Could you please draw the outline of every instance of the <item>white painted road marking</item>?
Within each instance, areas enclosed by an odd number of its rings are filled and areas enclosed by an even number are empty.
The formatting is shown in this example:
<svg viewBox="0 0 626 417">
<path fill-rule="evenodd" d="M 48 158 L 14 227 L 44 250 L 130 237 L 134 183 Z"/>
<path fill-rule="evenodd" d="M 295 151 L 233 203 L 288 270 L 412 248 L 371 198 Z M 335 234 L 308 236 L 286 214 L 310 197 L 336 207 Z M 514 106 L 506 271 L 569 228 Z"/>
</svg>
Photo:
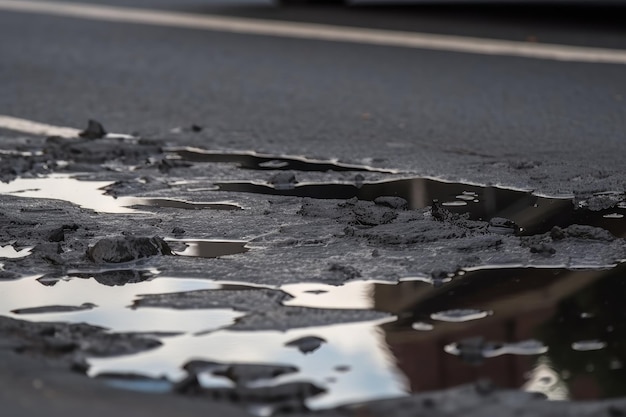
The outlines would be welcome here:
<svg viewBox="0 0 626 417">
<path fill-rule="evenodd" d="M 66 138 L 77 138 L 81 130 L 72 128 L 55 126 L 10 116 L 0 115 L 0 128 L 34 135 L 49 136 L 58 136 Z"/>
<path fill-rule="evenodd" d="M 319 24 L 278 21 L 210 15 L 203 15 L 122 7 L 49 1 L 11 0 L 0 0 L 0 10 L 44 14 L 84 19 L 217 31 L 245 34 L 376 45 L 491 55 L 513 56 L 549 60 L 595 63 L 626 64 L 626 50 L 534 43 L 467 37 L 348 27 Z"/>
</svg>

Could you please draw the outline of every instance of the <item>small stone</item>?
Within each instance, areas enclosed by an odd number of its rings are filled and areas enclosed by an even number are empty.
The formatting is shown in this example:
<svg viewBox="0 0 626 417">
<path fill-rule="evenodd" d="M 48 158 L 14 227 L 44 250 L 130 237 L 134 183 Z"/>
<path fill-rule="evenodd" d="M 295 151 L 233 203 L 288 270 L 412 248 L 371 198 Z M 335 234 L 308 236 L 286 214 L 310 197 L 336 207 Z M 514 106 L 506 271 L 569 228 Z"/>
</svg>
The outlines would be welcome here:
<svg viewBox="0 0 626 417">
<path fill-rule="evenodd" d="M 171 255 L 172 252 L 169 246 L 162 238 L 158 237 L 146 238 L 148 237 L 135 237 L 125 236 L 123 237 L 105 238 L 99 241 L 87 250 L 87 255 L 90 260 L 97 263 L 118 263 L 127 262 L 141 258 L 159 255 Z"/>
<path fill-rule="evenodd" d="M 443 207 L 439 201 L 435 199 L 435 200 L 432 201 L 431 210 L 431 215 L 434 220 L 439 221 L 444 221 L 450 218 L 451 217 L 451 213 Z"/>
<path fill-rule="evenodd" d="M 326 340 L 322 338 L 314 336 L 307 336 L 286 342 L 285 346 L 298 348 L 302 353 L 306 354 L 314 352 L 322 346 L 322 344 L 326 343 Z"/>
<path fill-rule="evenodd" d="M 374 204 L 384 206 L 398 210 L 405 210 L 409 208 L 408 201 L 403 198 L 399 197 L 389 196 L 382 196 L 375 199 Z"/>
<path fill-rule="evenodd" d="M 79 136 L 86 139 L 99 139 L 104 137 L 107 133 L 102 124 L 94 120 L 90 119 L 88 122 L 88 128 L 83 131 L 79 133 Z"/>
</svg>

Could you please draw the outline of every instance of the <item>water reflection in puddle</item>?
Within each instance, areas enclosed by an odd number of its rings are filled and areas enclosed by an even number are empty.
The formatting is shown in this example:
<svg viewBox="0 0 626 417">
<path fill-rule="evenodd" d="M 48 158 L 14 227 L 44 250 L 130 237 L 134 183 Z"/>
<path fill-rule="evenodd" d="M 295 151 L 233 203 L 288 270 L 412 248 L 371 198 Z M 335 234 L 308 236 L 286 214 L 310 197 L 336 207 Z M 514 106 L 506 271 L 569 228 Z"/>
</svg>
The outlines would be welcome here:
<svg viewBox="0 0 626 417">
<path fill-rule="evenodd" d="M 104 326 L 114 331 L 181 332 L 187 334 L 162 339 L 163 347 L 134 355 L 90 360 L 90 376 L 105 374 L 132 389 L 148 389 L 157 385 L 162 392 L 168 384 L 162 378 L 176 384 L 188 375 L 184 365 L 194 360 L 227 364 L 281 364 L 298 369 L 258 383 L 267 386 L 307 381 L 327 391 L 307 400 L 309 408 L 323 408 L 351 402 L 445 388 L 474 381 L 478 378 L 489 378 L 499 386 L 543 392 L 554 399 L 622 396 L 626 394 L 624 372 L 626 333 L 626 313 L 622 308 L 626 285 L 626 263 L 612 269 L 584 270 L 513 268 L 476 269 L 455 275 L 446 283 L 436 286 L 427 280 L 414 279 L 396 284 L 373 281 L 354 281 L 340 287 L 318 283 L 285 285 L 277 288 L 292 296 L 283 305 L 327 309 L 342 308 L 376 310 L 393 313 L 393 319 L 292 329 L 287 331 L 242 331 L 227 328 L 242 314 L 229 309 L 178 310 L 141 306 L 129 308 L 142 294 L 164 294 L 203 290 L 243 289 L 253 292 L 257 287 L 196 279 L 157 277 L 152 271 L 142 275 L 145 280 L 122 286 L 107 286 L 118 279 L 94 279 L 99 275 L 83 272 L 59 278 L 35 277 L 1 283 L 0 302 L 4 315 L 28 320 L 82 322 Z M 198 375 L 199 383 L 207 390 L 233 388 L 232 382 L 208 369 Z M 90 310 L 28 314 L 28 308 L 59 305 L 81 306 L 94 305 Z M 116 375 L 142 375 L 156 380 L 120 381 Z M 22 315 L 11 312 L 22 308 Z M 126 275 L 117 271 L 110 276 Z"/>
<path fill-rule="evenodd" d="M 284 304 L 324 308 L 341 307 L 342 301 L 354 308 L 368 308 L 397 314 L 398 320 L 382 326 L 385 333 L 385 343 L 394 355 L 398 367 L 408 379 L 411 391 L 436 390 L 471 382 L 481 377 L 489 378 L 499 386 L 543 392 L 551 399 L 583 399 L 626 396 L 625 370 L 626 314 L 621 305 L 626 290 L 626 263 L 612 269 L 600 270 L 586 270 L 511 268 L 476 269 L 459 273 L 447 283 L 436 287 L 425 281 L 417 280 L 395 284 L 366 281 L 355 281 L 339 287 L 322 284 L 304 284 L 286 285 L 280 288 L 295 297 Z M 473 321 L 438 320 L 439 316 L 467 318 L 469 314 Z M 547 375 L 555 376 L 549 384 L 542 378 Z"/>
<path fill-rule="evenodd" d="M 115 285 L 108 283 L 103 285 L 95 279 L 85 279 L 90 273 L 78 273 L 82 278 L 66 278 L 29 277 L 2 283 L 0 294 L 0 314 L 18 319 L 45 322 L 62 322 L 79 323 L 83 322 L 109 329 L 113 332 L 155 332 L 172 333 L 205 331 L 230 325 L 243 314 L 229 309 L 198 310 L 184 311 L 161 308 L 130 309 L 131 304 L 139 295 L 189 291 L 222 288 L 219 284 L 207 280 L 158 277 L 150 280 L 122 285 L 120 281 Z M 50 307 L 46 313 L 41 307 L 64 306 L 69 308 L 64 312 Z M 85 305 L 93 305 L 89 309 L 71 308 Z"/>
<path fill-rule="evenodd" d="M 313 397 L 306 402 L 308 406 L 315 409 L 329 407 L 339 404 L 402 395 L 406 393 L 406 380 L 393 366 L 393 357 L 385 346 L 383 334 L 376 321 L 290 330 L 285 332 L 273 331 L 260 331 L 254 332 L 222 330 L 202 336 L 186 336 L 163 341 L 162 347 L 137 355 L 123 357 L 89 360 L 91 376 L 101 373 L 139 373 L 158 378 L 164 376 L 174 381 L 184 378 L 186 373 L 181 367 L 191 359 L 225 363 L 255 363 L 283 364 L 296 367 L 298 371 L 267 380 L 264 384 L 274 385 L 292 382 L 308 381 L 327 389 L 329 394 Z M 313 353 L 305 354 L 287 345 L 291 340 L 313 335 L 328 341 Z M 206 388 L 216 388 L 231 385 L 227 381 L 208 372 L 201 381 Z"/>
<path fill-rule="evenodd" d="M 32 247 L 23 248 L 16 250 L 12 245 L 0 246 L 0 258 L 6 258 L 13 259 L 25 257 L 31 254 Z"/>
<path fill-rule="evenodd" d="M 175 158 L 193 162 L 210 163 L 235 163 L 240 167 L 245 169 L 264 170 L 280 170 L 313 171 L 321 172 L 332 171 L 365 171 L 385 173 L 393 173 L 393 170 L 385 170 L 363 165 L 346 164 L 333 160 L 325 161 L 296 156 L 273 155 L 260 153 L 252 151 L 236 152 L 230 152 L 210 151 L 189 147 L 173 147 L 165 149 Z"/>
<path fill-rule="evenodd" d="M 138 213 L 142 211 L 132 207 L 149 207 L 170 208 L 198 210 L 203 209 L 226 210 L 242 210 L 241 206 L 231 202 L 191 202 L 179 199 L 163 198 L 115 197 L 105 194 L 105 189 L 115 183 L 111 181 L 84 181 L 69 175 L 55 174 L 46 177 L 38 178 L 20 178 L 8 183 L 0 183 L 0 194 L 8 194 L 21 197 L 60 200 L 69 202 L 84 208 L 103 213 L 112 213 L 125 214 Z"/>
<path fill-rule="evenodd" d="M 622 303 L 626 290 L 626 267 L 622 265 L 610 270 L 574 271 L 564 269 L 498 268 L 468 270 L 436 282 L 429 278 L 415 277 L 396 284 L 372 281 L 352 281 L 338 287 L 324 284 L 289 284 L 278 288 L 293 297 L 283 303 L 285 307 L 378 310 L 396 315 L 392 322 L 370 321 L 277 331 L 239 331 L 227 328 L 245 314 L 229 308 L 181 309 L 142 306 L 131 308 L 142 295 L 180 293 L 201 290 L 220 291 L 231 287 L 209 280 L 158 277 L 154 271 L 122 271 L 74 272 L 61 277 L 30 277 L 0 283 L 0 314 L 22 320 L 80 322 L 106 327 L 112 332 L 185 333 L 177 337 L 165 338 L 160 349 L 122 357 L 90 360 L 90 375 L 134 374 L 159 379 L 119 382 L 120 386 L 162 391 L 188 375 L 183 366 L 193 360 L 246 364 L 284 364 L 298 370 L 263 382 L 268 385 L 308 381 L 327 391 L 307 400 L 309 408 L 323 408 L 351 402 L 447 388 L 487 377 L 500 386 L 543 392 L 554 399 L 626 396 L 625 370 L 626 316 Z M 576 208 L 571 199 L 546 198 L 519 191 L 418 178 L 361 184 L 302 184 L 287 188 L 251 183 L 219 183 L 220 190 L 324 198 L 373 200 L 388 195 L 404 197 L 412 208 L 429 206 L 435 198 L 452 211 L 484 219 L 499 217 L 513 220 L 529 234 L 548 230 L 555 225 L 586 224 L 602 227 L 621 237 L 625 234 L 624 205 L 595 212 Z M 0 186 L 0 192 L 28 197 L 61 199 L 102 212 L 121 213 L 137 212 L 132 206 L 151 206 L 190 209 L 202 208 L 233 209 L 241 207 L 227 203 L 192 203 L 180 200 L 124 198 L 115 199 L 101 193 L 110 182 L 79 181 L 68 176 L 54 176 L 43 179 L 23 179 Z M 312 161 L 256 155 L 234 156 L 183 151 L 178 156 L 208 162 L 236 162 L 259 169 L 310 169 Z M 247 251 L 244 241 L 169 240 L 177 256 L 218 257 Z M 207 370 L 197 378 L 204 389 L 232 388 L 232 382 Z M 0 247 L 0 257 L 14 257 L 23 253 L 9 246 Z M 352 166 L 333 164 L 334 169 L 313 160 L 317 169 L 358 170 Z"/>
</svg>

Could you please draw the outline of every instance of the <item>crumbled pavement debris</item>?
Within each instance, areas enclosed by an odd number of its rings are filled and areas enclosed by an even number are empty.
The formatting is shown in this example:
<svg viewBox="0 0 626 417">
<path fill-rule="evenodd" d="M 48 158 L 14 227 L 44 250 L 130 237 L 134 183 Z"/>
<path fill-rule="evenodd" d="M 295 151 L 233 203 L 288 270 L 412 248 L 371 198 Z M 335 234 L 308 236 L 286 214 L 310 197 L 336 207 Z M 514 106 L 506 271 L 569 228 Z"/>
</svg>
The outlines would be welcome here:
<svg viewBox="0 0 626 417">
<path fill-rule="evenodd" d="M 297 372 L 297 368 L 293 366 L 264 364 L 232 364 L 225 368 L 225 369 L 214 372 L 215 375 L 224 376 L 231 380 L 238 385 L 247 385 L 252 382 L 259 380 L 263 380 L 275 378 L 283 375 Z"/>
<path fill-rule="evenodd" d="M 601 241 L 612 242 L 617 238 L 611 234 L 611 233 L 603 229 L 591 226 L 581 225 L 572 225 L 562 229 L 558 227 L 553 228 L 550 233 L 553 239 L 558 240 L 568 238 L 573 238 L 594 241 Z"/>
<path fill-rule="evenodd" d="M 93 139 L 100 139 L 106 136 L 107 133 L 102 124 L 97 121 L 91 119 L 88 120 L 88 124 L 87 128 L 83 131 L 79 133 L 80 138 Z"/>
<path fill-rule="evenodd" d="M 261 311 L 240 318 L 228 329 L 235 330 L 283 330 L 308 327 L 314 327 L 342 323 L 367 321 L 380 319 L 389 318 L 389 314 L 368 310 L 328 309 L 320 309 L 301 307 L 290 307 L 284 306 L 279 308 Z"/>
<path fill-rule="evenodd" d="M 289 341 L 285 343 L 285 346 L 294 347 L 304 354 L 309 354 L 314 352 L 319 349 L 322 345 L 326 343 L 325 339 L 315 336 L 306 336 L 300 338 Z"/>
<path fill-rule="evenodd" d="M 251 289 L 237 290 L 220 289 L 216 290 L 202 290 L 162 294 L 155 294 L 145 295 L 138 299 L 133 304 L 133 308 L 150 307 L 163 307 L 177 309 L 202 309 L 217 308 L 232 309 L 245 312 L 252 311 L 263 311 L 281 308 L 283 302 L 292 298 L 283 291 L 259 288 L 249 288 Z"/>
<path fill-rule="evenodd" d="M 338 205 L 338 206 L 345 209 L 347 215 L 353 218 L 349 220 L 349 224 L 369 226 L 372 226 L 390 223 L 397 218 L 398 215 L 396 211 L 385 208 L 383 204 L 377 205 L 375 202 L 363 201 L 354 198 Z"/>
<path fill-rule="evenodd" d="M 614 236 L 609 232 L 603 229 L 591 226 L 577 225 L 572 225 L 565 228 L 555 227 L 548 233 L 530 236 L 521 237 L 521 244 L 528 249 L 531 254 L 538 256 L 555 258 L 563 252 L 577 253 L 577 259 L 585 259 L 592 255 L 592 250 L 601 250 L 607 253 L 612 250 L 615 259 L 623 259 L 621 253 L 624 252 L 624 241 Z"/>
<path fill-rule="evenodd" d="M 163 159 L 162 142 L 157 140 L 137 139 L 131 141 L 113 137 L 103 137 L 96 140 L 83 137 L 69 139 L 55 136 L 45 138 L 30 139 L 28 143 L 17 145 L 19 152 L 7 153 L 0 154 L 0 181 L 9 182 L 19 177 L 30 177 L 47 175 L 59 172 L 69 173 L 101 172 L 105 170 L 104 164 L 123 164 L 128 166 L 151 167 L 146 161 L 152 159 Z"/>
<path fill-rule="evenodd" d="M 88 356 L 102 357 L 129 354 L 155 348 L 161 345 L 160 341 L 130 334 L 120 334 L 108 333 L 105 329 L 85 324 L 42 323 L 23 321 L 0 316 L 0 335 L 4 341 L 3 344 L 11 344 L 17 352 L 57 358 L 73 366 L 80 363 Z"/>
<path fill-rule="evenodd" d="M 54 277 L 93 279 L 106 286 L 133 284 L 155 276 L 148 272 L 152 267 L 161 274 L 277 286 L 286 283 L 315 282 L 340 285 L 356 278 L 395 281 L 404 277 L 429 276 L 442 282 L 458 269 L 502 264 L 533 265 L 562 265 L 604 267 L 626 257 L 624 238 L 597 227 L 578 225 L 556 227 L 547 233 L 531 236 L 518 236 L 506 219 L 470 220 L 466 215 L 454 213 L 439 202 L 422 209 L 407 210 L 408 200 L 390 196 L 378 197 L 374 201 L 346 200 L 323 200 L 217 192 L 211 180 L 267 180 L 266 174 L 219 164 L 194 164 L 165 158 L 160 140 L 123 140 L 105 136 L 98 139 L 79 138 L 70 141 L 60 138 L 37 140 L 19 149 L 33 154 L 1 154 L 0 176 L 2 180 L 61 172 L 89 172 L 89 180 L 117 181 L 110 195 L 182 198 L 192 201 L 234 199 L 246 209 L 239 212 L 189 211 L 176 210 L 128 215 L 101 215 L 64 202 L 7 196 L 0 199 L 0 242 L 14 244 L 16 248 L 34 247 L 31 255 L 18 259 L 2 259 L 2 275 L 12 279 L 27 275 L 44 274 L 46 285 L 55 285 Z M 478 384 L 462 388 L 314 413 L 321 415 L 352 415 L 362 411 L 372 415 L 390 416 L 436 415 L 555 415 L 578 412 L 582 415 L 619 415 L 624 404 L 618 400 L 610 402 L 552 403 L 521 392 L 504 391 Z M 281 305 L 288 297 L 278 290 L 258 289 L 253 291 L 226 289 L 140 297 L 134 308 L 157 306 L 169 308 L 237 308 L 247 312 L 229 330 L 285 330 L 390 317 L 386 314 L 360 310 L 327 310 Z M 1 343 L 13 344 L 22 353 L 45 354 L 50 361 L 58 359 L 84 372 L 86 355 L 122 353 L 159 346 L 157 341 L 141 335 L 112 335 L 100 329 L 45 324 L 61 330 L 30 331 L 28 344 L 13 336 Z M 128 243 L 129 236 L 118 237 L 123 231 L 130 236 L 180 236 L 211 239 L 237 239 L 254 241 L 246 256 L 205 259 L 171 256 L 171 248 L 161 239 Z M 269 180 L 276 187 L 292 187 L 299 182 L 383 181 L 385 176 L 299 172 Z M 622 198 L 587 198 L 582 210 L 615 208 Z M 207 396 L 253 400 L 258 393 L 233 392 L 226 389 Z M 293 348 L 313 352 L 323 344 L 312 332 L 310 344 L 300 342 Z M 265 369 L 230 371 L 234 378 L 253 378 L 233 375 L 264 375 Z M 214 371 L 223 374 L 230 364 L 219 364 Z M 289 389 L 290 400 L 305 388 Z M 197 176 L 200 184 L 185 183 Z M 130 269 L 101 271 L 101 267 Z M 287 409 L 296 416 L 297 405 Z M 109 265 L 132 261 L 129 265 Z"/>
<path fill-rule="evenodd" d="M 150 238 L 142 237 L 120 236 L 122 237 L 106 238 L 100 240 L 87 250 L 87 255 L 90 260 L 96 263 L 120 263 L 127 262 L 147 257 L 161 255 L 172 255 L 172 252 L 168 244 L 161 238 L 156 236 Z"/>
<path fill-rule="evenodd" d="M 64 251 L 61 245 L 57 243 L 42 243 L 35 246 L 32 251 L 32 254 L 39 257 L 46 262 L 51 265 L 65 265 L 65 260 L 62 256 Z"/>
<path fill-rule="evenodd" d="M 497 217 L 493 217 L 495 218 L 490 219 L 488 223 L 489 224 L 487 230 L 492 233 L 499 234 L 514 234 L 519 231 L 519 227 L 512 221 L 508 219 Z"/>
<path fill-rule="evenodd" d="M 374 201 L 375 205 L 385 206 L 393 209 L 400 210 L 408 210 L 409 206 L 408 202 L 403 198 L 399 197 L 387 196 L 377 197 Z"/>
<path fill-rule="evenodd" d="M 79 306 L 70 306 L 58 305 L 46 306 L 27 308 L 12 310 L 12 312 L 19 315 L 38 314 L 48 313 L 71 312 L 90 310 L 97 306 L 91 303 L 84 303 Z"/>
<path fill-rule="evenodd" d="M 126 269 L 116 269 L 112 270 L 108 270 L 95 272 L 73 272 L 67 275 L 73 278 L 93 279 L 100 284 L 107 286 L 120 286 L 142 282 L 143 282 L 152 278 L 156 275 L 148 270 Z M 43 281 L 47 282 L 54 283 L 55 281 L 49 279 Z"/>
<path fill-rule="evenodd" d="M 65 241 L 65 235 L 66 231 L 71 232 L 78 230 L 80 226 L 77 224 L 65 224 L 60 227 L 51 230 L 48 236 L 48 242 L 61 242 Z"/>
<path fill-rule="evenodd" d="M 197 375 L 201 373 L 208 372 L 214 375 L 223 376 L 231 380 L 237 385 L 246 385 L 259 380 L 267 380 L 276 378 L 282 375 L 294 373 L 298 371 L 296 367 L 287 365 L 275 364 L 237 363 L 231 364 L 225 363 L 211 362 L 199 360 L 194 360 L 185 364 L 183 368 L 192 375 Z"/>
<path fill-rule="evenodd" d="M 626 202 L 626 192 L 616 193 L 602 193 L 590 196 L 586 198 L 577 196 L 575 200 L 579 207 L 585 208 L 592 211 L 599 211 L 617 207 L 621 203 Z"/>
</svg>

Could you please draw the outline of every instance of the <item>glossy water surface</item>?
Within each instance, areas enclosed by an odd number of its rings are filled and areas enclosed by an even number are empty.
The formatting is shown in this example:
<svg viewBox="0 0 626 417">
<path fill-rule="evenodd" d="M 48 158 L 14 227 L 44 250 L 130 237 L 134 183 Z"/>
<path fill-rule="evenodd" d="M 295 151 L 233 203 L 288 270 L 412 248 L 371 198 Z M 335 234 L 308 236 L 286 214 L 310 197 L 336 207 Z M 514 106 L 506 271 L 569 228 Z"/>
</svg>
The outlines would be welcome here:
<svg viewBox="0 0 626 417">
<path fill-rule="evenodd" d="M 291 284 L 278 288 L 291 296 L 284 305 L 326 309 L 372 309 L 393 314 L 388 319 L 292 329 L 287 331 L 244 331 L 228 328 L 247 313 L 223 308 L 175 309 L 133 306 L 134 301 L 151 294 L 242 289 L 254 291 L 260 288 L 200 279 L 161 277 L 155 272 L 147 271 L 133 282 L 122 285 L 95 273 L 83 272 L 61 277 L 31 277 L 0 283 L 1 314 L 26 320 L 84 322 L 106 327 L 113 331 L 167 332 L 180 334 L 162 338 L 163 346 L 151 351 L 123 357 L 89 359 L 91 375 L 142 375 L 175 383 L 187 376 L 183 366 L 194 359 L 221 363 L 280 364 L 297 367 L 296 372 L 259 382 L 271 385 L 299 381 L 312 382 L 328 391 L 307 400 L 309 408 L 323 408 L 339 404 L 449 387 L 473 381 L 482 377 L 491 379 L 499 386 L 540 391 L 554 399 L 585 399 L 626 395 L 626 311 L 622 308 L 626 289 L 626 263 L 612 269 L 585 271 L 558 269 L 512 268 L 474 270 L 456 275 L 449 282 L 434 286 L 426 280 L 411 279 L 397 284 L 356 280 L 340 287 L 323 284 Z M 205 371 L 199 381 L 207 389 L 233 385 L 222 376 Z M 81 306 L 87 304 L 94 305 L 89 309 L 38 311 L 27 313 L 29 308 L 49 306 Z M 294 349 L 291 342 L 303 338 L 320 340 L 312 350 Z M 153 386 L 163 388 L 163 382 L 135 383 L 135 390 Z M 121 271 L 109 271 L 108 275 L 117 276 Z M 133 382 L 116 382 L 131 387 Z"/>
<path fill-rule="evenodd" d="M 274 155 L 261 153 L 252 151 L 232 152 L 210 151 L 197 148 L 187 147 L 172 147 L 165 150 L 171 154 L 173 158 L 199 163 L 235 163 L 241 168 L 259 170 L 284 170 L 307 171 L 368 171 L 386 173 L 391 173 L 394 171 L 381 169 L 368 166 L 342 163 L 335 160 L 319 160 L 298 156 Z"/>
<path fill-rule="evenodd" d="M 198 210 L 203 209 L 230 210 L 242 210 L 241 206 L 231 202 L 193 202 L 172 198 L 116 197 L 106 194 L 105 189 L 113 184 L 113 181 L 83 181 L 73 176 L 61 174 L 56 174 L 39 178 L 20 178 L 8 183 L 0 183 L 0 195 L 4 194 L 30 198 L 63 200 L 87 209 L 102 213 L 109 213 L 128 214 L 137 213 L 141 211 L 138 207 L 146 207 L 169 208 Z"/>
<path fill-rule="evenodd" d="M 233 381 L 217 371 L 228 364 L 281 365 L 295 367 L 296 371 L 253 382 L 254 386 L 301 382 L 313 383 L 325 391 L 305 400 L 311 409 L 455 386 L 487 377 L 500 386 L 541 392 L 552 399 L 592 399 L 626 395 L 626 310 L 622 307 L 626 292 L 626 263 L 605 269 L 573 270 L 554 268 L 495 267 L 461 271 L 445 280 L 409 276 L 398 283 L 353 280 L 340 287 L 319 283 L 288 284 L 278 288 L 261 288 L 239 283 L 160 276 L 158 271 L 127 270 L 67 271 L 57 276 L 34 276 L 0 281 L 0 314 L 22 320 L 80 322 L 105 327 L 111 332 L 142 332 L 168 335 L 157 349 L 124 357 L 88 358 L 90 376 L 104 375 L 118 386 L 159 392 L 167 390 L 188 376 L 187 364 L 199 360 L 219 364 L 199 372 L 198 381 L 206 390 L 233 389 Z M 466 213 L 473 219 L 507 219 L 516 223 L 516 233 L 537 234 L 558 225 L 586 224 L 602 227 L 617 236 L 626 236 L 625 204 L 591 212 L 584 204 L 575 205 L 571 198 L 546 198 L 522 191 L 417 178 L 354 184 L 294 184 L 279 187 L 264 183 L 219 183 L 220 190 L 320 198 L 376 200 L 380 196 L 400 196 L 413 208 L 427 207 L 435 200 L 451 212 Z M 259 312 L 223 307 L 208 308 L 152 307 L 136 303 L 150 295 L 208 291 L 243 290 L 242 297 L 263 290 L 281 291 L 289 295 L 278 308 L 308 307 L 323 310 L 374 310 L 390 314 L 388 318 L 290 329 L 286 331 L 243 331 L 236 328 L 237 319 Z M 68 176 L 56 175 L 40 179 L 21 179 L 0 186 L 0 194 L 60 199 L 104 213 L 135 213 L 137 206 L 177 209 L 239 209 L 232 203 L 194 203 L 173 199 L 149 198 L 114 198 L 102 192 L 111 182 L 80 181 Z M 206 162 L 236 162 L 254 169 L 359 170 L 355 166 L 294 158 L 280 158 L 257 154 L 217 154 L 186 149 L 170 150 L 181 158 Z M 181 239 L 170 239 L 176 255 L 198 257 L 217 257 L 246 252 L 246 242 Z M 6 244 L 0 248 L 0 259 L 29 255 Z M 508 229 L 507 222 L 496 221 L 489 227 Z M 272 404 L 256 404 L 263 411 Z"/>
</svg>

